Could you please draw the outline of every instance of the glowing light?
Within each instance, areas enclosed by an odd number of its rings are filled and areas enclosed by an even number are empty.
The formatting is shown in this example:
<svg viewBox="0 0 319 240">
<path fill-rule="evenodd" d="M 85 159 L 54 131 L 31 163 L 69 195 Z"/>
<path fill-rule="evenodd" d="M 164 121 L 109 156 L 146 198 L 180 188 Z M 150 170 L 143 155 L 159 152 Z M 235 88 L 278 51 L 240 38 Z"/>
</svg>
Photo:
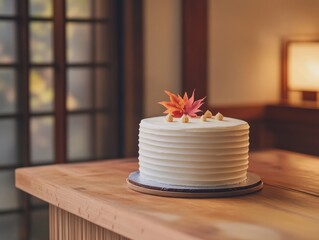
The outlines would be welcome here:
<svg viewBox="0 0 319 240">
<path fill-rule="evenodd" d="M 290 90 L 319 91 L 319 43 L 293 43 L 289 46 L 288 53 L 288 87 Z"/>
</svg>

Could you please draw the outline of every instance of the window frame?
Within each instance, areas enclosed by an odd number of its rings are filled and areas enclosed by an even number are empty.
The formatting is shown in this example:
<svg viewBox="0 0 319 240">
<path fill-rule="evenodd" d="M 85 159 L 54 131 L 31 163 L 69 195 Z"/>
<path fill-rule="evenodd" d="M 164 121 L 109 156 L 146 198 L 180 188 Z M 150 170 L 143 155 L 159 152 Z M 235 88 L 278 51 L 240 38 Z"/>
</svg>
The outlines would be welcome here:
<svg viewBox="0 0 319 240">
<path fill-rule="evenodd" d="M 54 150 L 53 163 L 67 163 L 67 116 L 86 114 L 93 119 L 91 127 L 93 141 L 91 141 L 92 151 L 96 151 L 95 146 L 95 123 L 97 114 L 107 114 L 111 116 L 111 121 L 114 126 L 114 133 L 118 136 L 115 140 L 116 150 L 116 155 L 121 157 L 124 147 L 122 147 L 123 132 L 122 127 L 123 121 L 121 117 L 124 115 L 121 109 L 123 109 L 122 90 L 123 85 L 121 72 L 122 56 L 122 41 L 115 45 L 111 56 L 112 62 L 95 62 L 95 39 L 93 39 L 91 49 L 93 55 L 91 62 L 77 63 L 66 63 L 66 25 L 71 22 L 78 23 L 89 23 L 92 27 L 92 35 L 95 38 L 95 24 L 108 24 L 111 29 L 112 41 L 117 43 L 116 40 L 123 37 L 122 28 L 123 1 L 109 0 L 113 5 L 109 18 L 95 19 L 93 13 L 91 18 L 78 18 L 66 19 L 66 0 L 52 0 L 53 10 L 53 17 L 31 17 L 29 14 L 29 0 L 15 0 L 16 14 L 12 16 L 0 15 L 0 21 L 11 21 L 15 23 L 16 39 L 16 59 L 14 63 L 6 64 L 0 64 L 0 68 L 13 68 L 16 73 L 16 109 L 15 113 L 0 113 L 0 120 L 7 119 L 17 120 L 17 147 L 19 148 L 18 159 L 18 164 L 6 165 L 0 165 L 0 171 L 8 170 L 12 171 L 16 168 L 21 167 L 34 166 L 43 164 L 33 164 L 31 160 L 31 138 L 30 125 L 32 117 L 38 117 L 51 116 L 54 120 Z M 118 81 L 113 86 L 115 91 L 113 93 L 114 105 L 110 108 L 99 109 L 93 105 L 90 108 L 68 111 L 66 107 L 67 85 L 67 78 L 66 74 L 69 67 L 76 68 L 90 68 L 92 73 L 92 102 L 95 101 L 96 80 L 94 75 L 96 68 L 111 69 L 111 78 Z M 30 94 L 29 90 L 30 80 L 29 72 L 33 67 L 41 68 L 51 67 L 53 71 L 54 90 L 53 111 L 47 111 L 31 112 L 30 105 Z M 52 47 L 53 59 L 52 63 L 32 63 L 30 57 L 30 24 L 32 21 L 41 22 L 51 22 L 53 26 L 52 35 Z M 47 204 L 36 206 L 31 206 L 30 196 L 24 193 L 20 192 L 20 207 L 16 209 L 8 209 L 0 211 L 0 215 L 19 213 L 23 213 L 23 223 L 20 230 L 20 239 L 29 239 L 31 232 L 31 211 L 38 210 L 47 208 Z M 99 158 L 90 158 L 86 159 L 79 159 L 79 161 L 88 160 L 95 160 Z M 92 5 L 92 11 L 96 8 Z M 92 0 L 94 5 L 96 0 Z"/>
</svg>

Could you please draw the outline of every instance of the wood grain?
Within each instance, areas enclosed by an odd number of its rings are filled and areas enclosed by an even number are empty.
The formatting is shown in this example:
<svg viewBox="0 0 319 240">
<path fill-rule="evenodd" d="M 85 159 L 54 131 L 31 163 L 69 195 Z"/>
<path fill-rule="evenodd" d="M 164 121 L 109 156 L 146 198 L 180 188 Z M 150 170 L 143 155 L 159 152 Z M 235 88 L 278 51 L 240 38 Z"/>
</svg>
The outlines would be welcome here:
<svg viewBox="0 0 319 240">
<path fill-rule="evenodd" d="M 256 152 L 250 153 L 249 171 L 256 173 L 261 177 L 265 184 L 271 185 L 284 188 L 298 191 L 314 195 L 319 197 L 319 158 L 317 157 L 303 154 L 293 153 L 282 150 L 268 150 L 266 151 Z"/>
<path fill-rule="evenodd" d="M 128 240 L 128 239 L 113 232 L 96 225 L 86 220 L 68 212 L 52 205 L 49 206 L 50 220 L 50 240 L 86 240 L 90 239 L 99 240 Z"/>
<path fill-rule="evenodd" d="M 312 174 L 317 169 L 313 169 L 314 158 L 286 152 L 273 150 L 273 157 L 271 152 L 259 153 L 251 153 L 251 170 L 262 175 L 266 184 L 261 192 L 240 197 L 216 199 L 182 199 L 158 197 L 139 193 L 128 189 L 125 180 L 129 173 L 137 169 L 137 161 L 133 159 L 87 163 L 36 167 L 34 168 L 16 169 L 16 186 L 21 189 L 58 207 L 95 224 L 131 239 L 235 239 L 314 239 L 319 233 L 319 198 L 315 195 L 307 194 L 303 192 L 314 192 L 318 185 L 318 177 L 306 174 Z M 278 166 L 281 159 L 284 159 L 282 167 L 283 171 L 274 169 L 273 166 Z M 308 180 L 303 184 L 297 182 L 301 181 Z M 286 190 L 284 184 L 290 184 Z M 266 176 L 272 172 L 272 177 Z"/>
</svg>

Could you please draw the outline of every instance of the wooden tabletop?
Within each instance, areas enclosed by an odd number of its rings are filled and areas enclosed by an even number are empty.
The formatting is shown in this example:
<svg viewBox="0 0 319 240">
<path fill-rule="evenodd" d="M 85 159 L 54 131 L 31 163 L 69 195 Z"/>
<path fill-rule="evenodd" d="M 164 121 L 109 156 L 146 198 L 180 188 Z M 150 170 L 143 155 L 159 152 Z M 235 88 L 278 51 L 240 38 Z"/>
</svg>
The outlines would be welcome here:
<svg viewBox="0 0 319 240">
<path fill-rule="evenodd" d="M 264 189 L 259 192 L 244 196 L 229 198 L 205 199 L 190 199 L 168 198 L 142 194 L 128 189 L 126 182 L 127 175 L 138 168 L 137 159 L 128 159 L 72 164 L 56 165 L 16 169 L 16 186 L 24 191 L 67 211 L 105 228 L 132 239 L 152 239 L 156 240 L 169 239 L 181 239 L 185 240 L 202 239 L 319 239 L 319 158 L 278 150 L 269 150 L 250 154 L 250 171 L 260 175 L 265 184 Z"/>
</svg>

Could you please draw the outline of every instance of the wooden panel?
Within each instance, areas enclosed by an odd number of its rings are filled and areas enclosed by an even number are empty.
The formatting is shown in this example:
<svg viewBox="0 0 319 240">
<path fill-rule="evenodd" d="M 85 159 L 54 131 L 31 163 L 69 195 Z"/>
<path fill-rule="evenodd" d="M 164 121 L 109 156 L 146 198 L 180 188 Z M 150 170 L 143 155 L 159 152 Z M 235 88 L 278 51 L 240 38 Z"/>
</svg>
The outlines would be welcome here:
<svg viewBox="0 0 319 240">
<path fill-rule="evenodd" d="M 319 156 L 319 126 L 314 126 L 308 125 L 298 124 L 287 122 L 270 122 L 268 129 L 272 133 L 273 137 L 273 146 L 278 148 L 302 153 L 311 154 Z"/>
<path fill-rule="evenodd" d="M 62 163 L 66 162 L 67 146 L 67 139 L 66 106 L 66 93 L 67 89 L 66 82 L 66 45 L 65 41 L 66 37 L 65 22 L 65 0 L 55 0 L 54 3 L 54 57 L 56 65 L 54 75 L 54 95 L 55 93 L 54 102 L 55 115 L 54 122 L 55 120 L 54 129 L 54 143 L 55 149 L 54 153 L 55 157 L 57 163 Z"/>
<path fill-rule="evenodd" d="M 122 37 L 123 41 L 123 60 L 124 58 L 122 73 L 124 91 L 120 93 L 123 98 L 123 113 L 121 118 L 124 122 L 124 133 L 125 138 L 123 138 L 124 144 L 123 155 L 127 157 L 130 156 L 137 156 L 138 132 L 138 126 L 143 114 L 143 23 L 143 15 L 142 17 L 143 9 L 143 1 L 139 0 L 123 0 L 123 33 Z"/>
<path fill-rule="evenodd" d="M 17 135 L 19 150 L 19 158 L 23 165 L 24 166 L 30 166 L 31 162 L 30 155 L 31 157 L 30 142 L 30 94 L 29 87 L 30 83 L 29 74 L 29 29 L 28 20 L 29 12 L 28 1 L 27 0 L 16 2 L 17 6 L 17 13 L 19 17 L 17 24 L 18 25 L 16 29 L 20 29 L 17 32 L 17 39 L 15 39 L 18 52 L 19 66 L 17 73 L 17 77 L 18 89 L 17 96 L 19 112 L 22 115 L 19 115 L 18 130 Z M 30 200 L 28 194 L 21 194 L 21 205 L 23 208 L 23 223 L 20 229 L 19 236 L 20 240 L 25 240 L 29 238 L 30 234 L 31 224 L 30 222 L 31 214 Z"/>
<path fill-rule="evenodd" d="M 296 123 L 304 125 L 311 125 L 315 126 L 319 124 L 319 106 L 315 103 L 305 103 L 301 104 L 281 104 L 267 105 L 266 108 L 266 114 L 265 116 L 266 120 L 281 122 L 285 122 Z"/>
<path fill-rule="evenodd" d="M 287 74 L 288 66 L 288 51 L 287 51 L 289 43 L 287 40 L 282 40 L 281 45 L 281 70 L 281 100 L 285 101 L 286 100 L 288 99 L 288 78 Z"/>
<path fill-rule="evenodd" d="M 196 95 L 201 98 L 202 97 L 207 96 L 207 53 L 208 49 L 207 30 L 207 11 L 208 5 L 207 0 L 183 0 L 182 3 L 182 81 L 183 91 L 186 91 L 190 94 L 196 88 Z"/>
<path fill-rule="evenodd" d="M 260 175 L 260 176 L 267 185 L 278 186 L 286 189 L 290 189 L 315 195 L 319 197 L 319 158 L 313 156 L 302 154 L 292 153 L 282 150 L 267 150 L 269 151 L 254 152 L 250 153 L 250 161 L 249 170 Z"/>
<path fill-rule="evenodd" d="M 129 239 L 103 228 L 75 215 L 54 206 L 50 204 L 49 208 L 50 220 L 50 240 L 111 240 L 125 240 Z"/>
<path fill-rule="evenodd" d="M 292 160 L 300 155 L 282 152 L 280 156 L 270 154 L 266 156 L 252 155 L 250 162 L 252 170 L 262 169 L 266 173 L 272 172 L 272 178 L 262 175 L 266 184 L 263 190 L 255 194 L 234 198 L 212 199 L 189 199 L 165 198 L 142 194 L 128 189 L 125 180 L 129 173 L 138 168 L 136 160 L 106 161 L 91 163 L 60 165 L 20 169 L 16 170 L 16 183 L 17 187 L 54 205 L 97 225 L 132 239 L 228 239 L 237 238 L 244 239 L 248 236 L 253 239 L 309 239 L 319 234 L 319 197 L 309 194 L 303 193 L 318 187 L 318 175 L 313 175 L 313 158 L 304 156 L 300 162 Z M 283 189 L 282 185 L 290 183 L 289 188 L 297 187 L 298 191 Z M 279 158 L 284 159 L 285 155 L 289 160 L 280 165 Z M 311 176 L 304 185 L 300 184 L 306 176 Z M 279 187 L 275 186 L 280 178 L 284 179 L 277 183 Z M 261 168 L 253 166 L 259 163 Z M 278 170 L 274 171 L 274 165 Z M 277 180 L 272 182 L 271 178 Z"/>
<path fill-rule="evenodd" d="M 273 147 L 304 153 L 311 154 L 319 156 L 319 108 L 313 104 L 301 105 L 290 105 L 282 104 L 280 105 L 271 105 L 267 106 L 267 114 L 265 120 L 268 128 L 268 132 L 272 133 L 273 139 Z"/>
<path fill-rule="evenodd" d="M 241 119 L 248 121 L 259 121 L 264 119 L 266 112 L 266 106 L 264 105 L 242 105 L 238 106 L 209 106 L 209 108 L 214 114 L 218 112 L 222 113 L 224 116 Z"/>
<path fill-rule="evenodd" d="M 316 102 L 317 100 L 317 92 L 315 91 L 302 91 L 302 100 L 305 101 L 311 101 Z"/>
</svg>

